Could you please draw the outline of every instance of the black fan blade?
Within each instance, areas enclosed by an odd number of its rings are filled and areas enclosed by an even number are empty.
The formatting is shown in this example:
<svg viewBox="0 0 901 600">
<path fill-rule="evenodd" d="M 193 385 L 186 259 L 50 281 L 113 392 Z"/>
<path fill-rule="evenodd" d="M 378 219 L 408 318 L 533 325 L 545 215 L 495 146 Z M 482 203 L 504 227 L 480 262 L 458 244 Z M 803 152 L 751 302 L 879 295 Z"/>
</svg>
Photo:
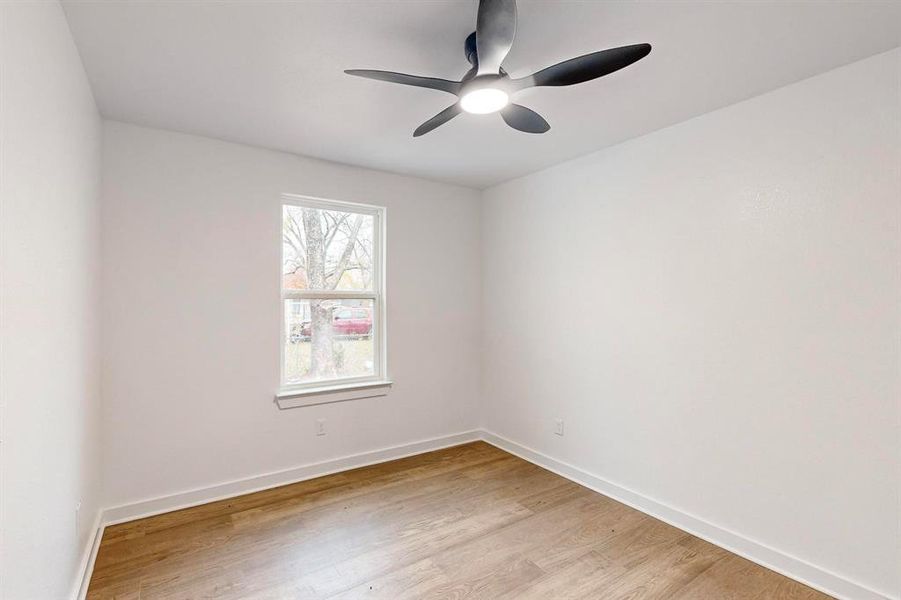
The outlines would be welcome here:
<svg viewBox="0 0 901 600">
<path fill-rule="evenodd" d="M 515 80 L 511 82 L 515 89 L 536 86 L 567 86 L 585 82 L 609 74 L 632 64 L 648 55 L 651 50 L 651 44 L 636 44 L 592 53 L 568 60 L 546 68 L 529 77 Z"/>
<path fill-rule="evenodd" d="M 462 83 L 443 79 L 417 76 L 387 71 L 354 69 L 343 71 L 347 74 L 360 77 L 412 86 L 434 89 L 458 95 Z"/>
<path fill-rule="evenodd" d="M 498 75 L 503 61 L 511 49 L 515 35 L 516 23 L 516 5 L 515 0 L 481 0 L 478 9 L 476 36 L 476 43 L 478 63 L 478 75 Z"/>
<path fill-rule="evenodd" d="M 455 103 L 425 122 L 416 129 L 413 134 L 414 137 L 419 137 L 431 131 L 447 122 L 459 114 L 461 110 L 459 103 Z"/>
<path fill-rule="evenodd" d="M 547 132 L 551 127 L 546 120 L 537 113 L 525 107 L 514 104 L 510 104 L 501 111 L 501 115 L 505 122 L 511 127 L 520 131 L 539 134 Z"/>
</svg>

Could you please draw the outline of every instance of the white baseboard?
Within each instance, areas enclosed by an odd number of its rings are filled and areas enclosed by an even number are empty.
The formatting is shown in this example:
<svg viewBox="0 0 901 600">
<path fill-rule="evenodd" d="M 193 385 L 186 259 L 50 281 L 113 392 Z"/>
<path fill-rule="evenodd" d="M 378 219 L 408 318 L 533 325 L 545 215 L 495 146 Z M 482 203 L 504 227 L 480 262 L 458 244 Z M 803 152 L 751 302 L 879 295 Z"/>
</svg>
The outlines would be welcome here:
<svg viewBox="0 0 901 600">
<path fill-rule="evenodd" d="M 284 470 L 105 509 L 98 517 L 95 536 L 82 561 L 82 576 L 76 584 L 73 599 L 84 600 L 103 530 L 107 526 L 285 485 L 347 470 L 398 459 L 481 439 L 499 448 L 674 526 L 763 566 L 842 600 L 901 600 L 875 590 L 763 544 L 652 499 L 491 432 L 474 430 L 353 455 Z"/>
<path fill-rule="evenodd" d="M 102 536 L 104 527 L 102 523 L 102 510 L 98 510 L 92 528 L 92 534 L 83 550 L 77 573 L 78 575 L 72 589 L 70 596 L 73 600 L 83 600 L 86 596 L 88 587 Z"/>
<path fill-rule="evenodd" d="M 863 585 L 736 533 L 674 508 L 636 492 L 596 476 L 581 469 L 488 431 L 482 431 L 482 439 L 488 443 L 595 491 L 618 501 L 754 562 L 841 600 L 898 600 L 898 598 L 871 589 Z"/>
</svg>

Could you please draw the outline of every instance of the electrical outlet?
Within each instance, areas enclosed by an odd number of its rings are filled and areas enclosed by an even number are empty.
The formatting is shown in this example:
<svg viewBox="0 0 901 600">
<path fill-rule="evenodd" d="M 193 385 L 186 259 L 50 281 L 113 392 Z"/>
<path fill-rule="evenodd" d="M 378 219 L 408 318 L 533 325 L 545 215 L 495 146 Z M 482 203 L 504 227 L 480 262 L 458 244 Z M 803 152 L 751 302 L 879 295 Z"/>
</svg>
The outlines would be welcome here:
<svg viewBox="0 0 901 600">
<path fill-rule="evenodd" d="M 322 436 L 326 435 L 326 423 L 325 419 L 317 419 L 316 424 L 316 436 Z"/>
<path fill-rule="evenodd" d="M 554 433 L 559 436 L 564 436 L 564 421 L 561 419 L 555 419 L 554 426 Z"/>
</svg>

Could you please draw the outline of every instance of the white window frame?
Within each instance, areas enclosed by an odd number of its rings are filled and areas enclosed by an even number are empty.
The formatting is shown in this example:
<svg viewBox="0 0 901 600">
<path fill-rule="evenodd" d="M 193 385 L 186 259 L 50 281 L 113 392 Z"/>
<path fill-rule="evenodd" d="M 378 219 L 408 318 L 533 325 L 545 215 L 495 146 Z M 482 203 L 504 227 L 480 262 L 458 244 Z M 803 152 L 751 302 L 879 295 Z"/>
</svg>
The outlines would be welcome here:
<svg viewBox="0 0 901 600">
<path fill-rule="evenodd" d="M 284 245 L 279 235 L 279 255 L 282 259 L 279 264 L 280 308 L 280 346 L 279 389 L 276 395 L 276 401 L 281 409 L 387 395 L 391 382 L 387 374 L 387 338 L 385 234 L 386 228 L 386 207 L 293 194 L 282 194 L 282 201 L 279 206 L 279 232 L 283 226 L 284 206 L 295 206 L 360 214 L 373 217 L 373 291 L 340 291 L 284 290 Z M 285 383 L 285 345 L 287 333 L 285 326 L 285 300 L 330 299 L 359 299 L 372 300 L 374 320 L 373 327 L 374 375 L 291 384 Z"/>
</svg>

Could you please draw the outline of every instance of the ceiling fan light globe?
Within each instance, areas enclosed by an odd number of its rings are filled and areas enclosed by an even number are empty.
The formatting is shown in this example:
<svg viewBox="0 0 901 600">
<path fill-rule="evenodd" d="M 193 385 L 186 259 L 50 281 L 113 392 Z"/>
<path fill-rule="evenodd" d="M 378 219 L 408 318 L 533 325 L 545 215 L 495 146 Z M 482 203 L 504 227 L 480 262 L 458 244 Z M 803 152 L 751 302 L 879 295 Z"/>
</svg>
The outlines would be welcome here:
<svg viewBox="0 0 901 600">
<path fill-rule="evenodd" d="M 496 112 L 506 107 L 509 103 L 509 95 L 502 90 L 488 87 L 472 90 L 464 95 L 460 100 L 460 104 L 463 110 L 469 113 L 476 114 L 487 114 Z"/>
</svg>

